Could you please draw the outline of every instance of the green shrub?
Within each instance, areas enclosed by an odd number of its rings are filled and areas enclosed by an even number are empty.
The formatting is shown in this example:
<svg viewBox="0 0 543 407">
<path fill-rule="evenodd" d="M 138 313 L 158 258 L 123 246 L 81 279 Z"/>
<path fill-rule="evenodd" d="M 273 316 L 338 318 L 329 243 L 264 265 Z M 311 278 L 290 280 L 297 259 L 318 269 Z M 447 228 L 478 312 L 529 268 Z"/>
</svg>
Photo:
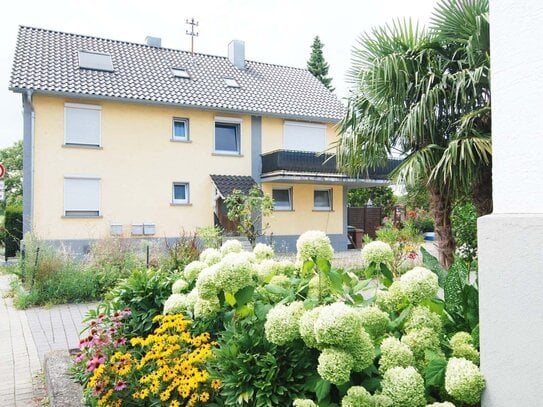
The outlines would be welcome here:
<svg viewBox="0 0 543 407">
<path fill-rule="evenodd" d="M 5 233 L 5 255 L 8 257 L 14 257 L 20 249 L 20 242 L 23 236 L 22 232 L 23 220 L 23 214 L 22 207 L 14 206 L 8 206 L 5 211 L 4 225 Z"/>
<path fill-rule="evenodd" d="M 303 397 L 307 391 L 306 387 L 309 380 L 315 374 L 317 357 L 316 352 L 304 346 L 301 340 L 286 346 L 278 346 L 270 343 L 265 339 L 264 328 L 264 321 L 254 317 L 241 320 L 234 320 L 228 324 L 219 338 L 219 347 L 212 362 L 212 369 L 222 382 L 220 396 L 225 406 L 237 406 L 241 405 L 258 407 L 279 406 L 287 406 L 292 405 L 292 400 L 299 397 Z"/>
<path fill-rule="evenodd" d="M 176 270 L 178 271 L 183 270 L 186 265 L 193 261 L 198 259 L 199 255 L 197 235 L 183 232 L 180 236 L 172 241 L 165 240 L 166 252 L 166 257 L 162 259 L 161 266 L 172 271 Z"/>
<path fill-rule="evenodd" d="M 470 261 L 477 257 L 477 211 L 472 202 L 463 202 L 456 205 L 453 209 L 451 215 L 452 230 L 457 246 L 457 254 L 464 259 Z"/>
<path fill-rule="evenodd" d="M 128 331 L 131 337 L 136 336 L 144 336 L 152 332 L 154 326 L 153 319 L 155 316 L 162 313 L 165 301 L 170 296 L 172 284 L 179 276 L 169 271 L 146 269 L 134 270 L 127 279 L 121 281 L 106 297 L 120 309 L 127 307 L 132 311 Z"/>
<path fill-rule="evenodd" d="M 211 248 L 218 249 L 221 245 L 223 232 L 221 228 L 217 226 L 207 226 L 198 228 L 196 234 L 202 245 L 204 249 Z"/>
</svg>

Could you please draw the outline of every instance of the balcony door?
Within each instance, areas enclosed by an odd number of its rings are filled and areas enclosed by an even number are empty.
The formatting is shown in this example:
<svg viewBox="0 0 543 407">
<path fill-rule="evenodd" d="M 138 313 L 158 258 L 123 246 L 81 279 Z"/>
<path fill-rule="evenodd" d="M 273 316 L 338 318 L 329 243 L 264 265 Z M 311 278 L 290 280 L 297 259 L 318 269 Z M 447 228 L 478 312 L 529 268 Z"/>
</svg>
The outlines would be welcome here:
<svg viewBox="0 0 543 407">
<path fill-rule="evenodd" d="M 326 126 L 327 125 L 303 122 L 285 121 L 283 133 L 283 149 L 287 150 L 321 152 L 325 150 L 327 146 L 326 139 Z"/>
</svg>

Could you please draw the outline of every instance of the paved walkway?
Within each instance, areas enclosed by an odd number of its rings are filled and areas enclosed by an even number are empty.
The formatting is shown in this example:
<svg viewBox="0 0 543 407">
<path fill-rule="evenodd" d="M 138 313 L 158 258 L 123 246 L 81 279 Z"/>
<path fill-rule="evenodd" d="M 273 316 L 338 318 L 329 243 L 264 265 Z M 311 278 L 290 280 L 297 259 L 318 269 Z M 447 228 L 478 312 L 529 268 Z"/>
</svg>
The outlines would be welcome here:
<svg viewBox="0 0 543 407">
<path fill-rule="evenodd" d="M 0 275 L 0 294 L 1 298 L 0 321 L 0 407 L 40 406 L 39 401 L 33 399 L 33 379 L 40 373 L 45 354 L 52 350 L 63 350 L 78 347 L 79 333 L 82 329 L 81 321 L 88 309 L 92 308 L 95 304 L 72 304 L 57 306 L 50 308 L 33 308 L 25 311 L 15 310 L 11 298 L 3 298 L 9 289 L 9 282 L 12 276 Z"/>
</svg>

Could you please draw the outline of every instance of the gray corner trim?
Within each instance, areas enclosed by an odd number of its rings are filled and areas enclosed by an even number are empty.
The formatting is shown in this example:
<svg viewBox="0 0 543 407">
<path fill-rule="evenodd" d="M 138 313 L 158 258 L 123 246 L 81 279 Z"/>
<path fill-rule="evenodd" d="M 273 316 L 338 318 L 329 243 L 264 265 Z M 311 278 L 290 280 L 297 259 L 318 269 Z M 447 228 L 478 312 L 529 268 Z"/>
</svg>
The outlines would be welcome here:
<svg viewBox="0 0 543 407">
<path fill-rule="evenodd" d="M 262 147 L 262 116 L 251 116 L 251 174 L 254 180 L 258 183 L 260 183 L 260 178 L 262 170 L 262 163 L 261 159 Z"/>
<path fill-rule="evenodd" d="M 326 117 L 301 115 L 290 113 L 279 113 L 238 109 L 232 109 L 183 103 L 167 102 L 162 102 L 150 100 L 135 99 L 126 97 L 108 96 L 92 94 L 86 94 L 74 92 L 41 90 L 31 90 L 38 94 L 48 96 L 59 96 L 77 99 L 87 99 L 108 101 L 141 104 L 151 106 L 167 106 L 187 109 L 211 111 L 215 112 L 234 113 L 249 115 L 262 115 L 268 117 L 272 117 L 305 121 L 310 121 L 336 124 L 342 119 L 338 117 Z M 23 93 L 27 91 L 27 88 L 11 87 L 8 89 L 15 93 Z"/>
<path fill-rule="evenodd" d="M 342 202 L 343 214 L 343 232 L 344 236 L 347 236 L 348 232 L 348 188 L 345 186 L 343 186 Z"/>
<path fill-rule="evenodd" d="M 262 170 L 261 154 L 262 150 L 262 117 L 253 115 L 251 118 L 251 175 L 257 184 L 260 184 L 260 178 Z M 257 232 L 257 235 L 261 233 L 262 229 L 262 218 L 259 222 L 255 222 L 259 215 L 255 214 L 253 218 L 255 223 L 255 227 Z"/>
<path fill-rule="evenodd" d="M 33 184 L 34 164 L 33 160 L 34 138 L 34 113 L 32 103 L 32 92 L 30 91 L 22 94 L 23 110 L 23 235 L 32 231 L 33 197 Z"/>
</svg>

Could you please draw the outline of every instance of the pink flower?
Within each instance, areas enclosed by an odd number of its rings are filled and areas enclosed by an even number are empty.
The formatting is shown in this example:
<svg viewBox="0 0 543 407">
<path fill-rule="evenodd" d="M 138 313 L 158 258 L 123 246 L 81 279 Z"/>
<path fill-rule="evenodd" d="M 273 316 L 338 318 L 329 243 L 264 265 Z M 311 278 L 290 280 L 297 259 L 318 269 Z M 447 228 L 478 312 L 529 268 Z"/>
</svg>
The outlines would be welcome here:
<svg viewBox="0 0 543 407">
<path fill-rule="evenodd" d="M 92 357 L 93 358 L 86 362 L 86 372 L 91 372 L 95 370 L 96 368 L 105 363 L 105 358 L 101 355 L 97 355 Z"/>
<path fill-rule="evenodd" d="M 114 346 L 117 347 L 118 347 L 125 344 L 127 340 L 123 336 L 123 338 L 116 339 L 114 342 Z"/>
<path fill-rule="evenodd" d="M 125 381 L 121 379 L 122 380 L 118 380 L 115 385 L 114 388 L 116 391 L 121 391 L 126 388 L 127 385 Z"/>
<path fill-rule="evenodd" d="M 95 396 L 99 396 L 102 392 L 104 390 L 104 386 L 102 382 L 98 382 L 94 387 L 92 391 L 92 394 Z"/>
<path fill-rule="evenodd" d="M 76 354 L 75 361 L 77 363 L 78 363 L 82 361 L 84 359 L 85 355 L 83 353 L 79 352 Z"/>
<path fill-rule="evenodd" d="M 410 252 L 407 256 L 407 258 L 411 260 L 415 260 L 417 257 L 417 253 L 415 252 Z"/>
</svg>

